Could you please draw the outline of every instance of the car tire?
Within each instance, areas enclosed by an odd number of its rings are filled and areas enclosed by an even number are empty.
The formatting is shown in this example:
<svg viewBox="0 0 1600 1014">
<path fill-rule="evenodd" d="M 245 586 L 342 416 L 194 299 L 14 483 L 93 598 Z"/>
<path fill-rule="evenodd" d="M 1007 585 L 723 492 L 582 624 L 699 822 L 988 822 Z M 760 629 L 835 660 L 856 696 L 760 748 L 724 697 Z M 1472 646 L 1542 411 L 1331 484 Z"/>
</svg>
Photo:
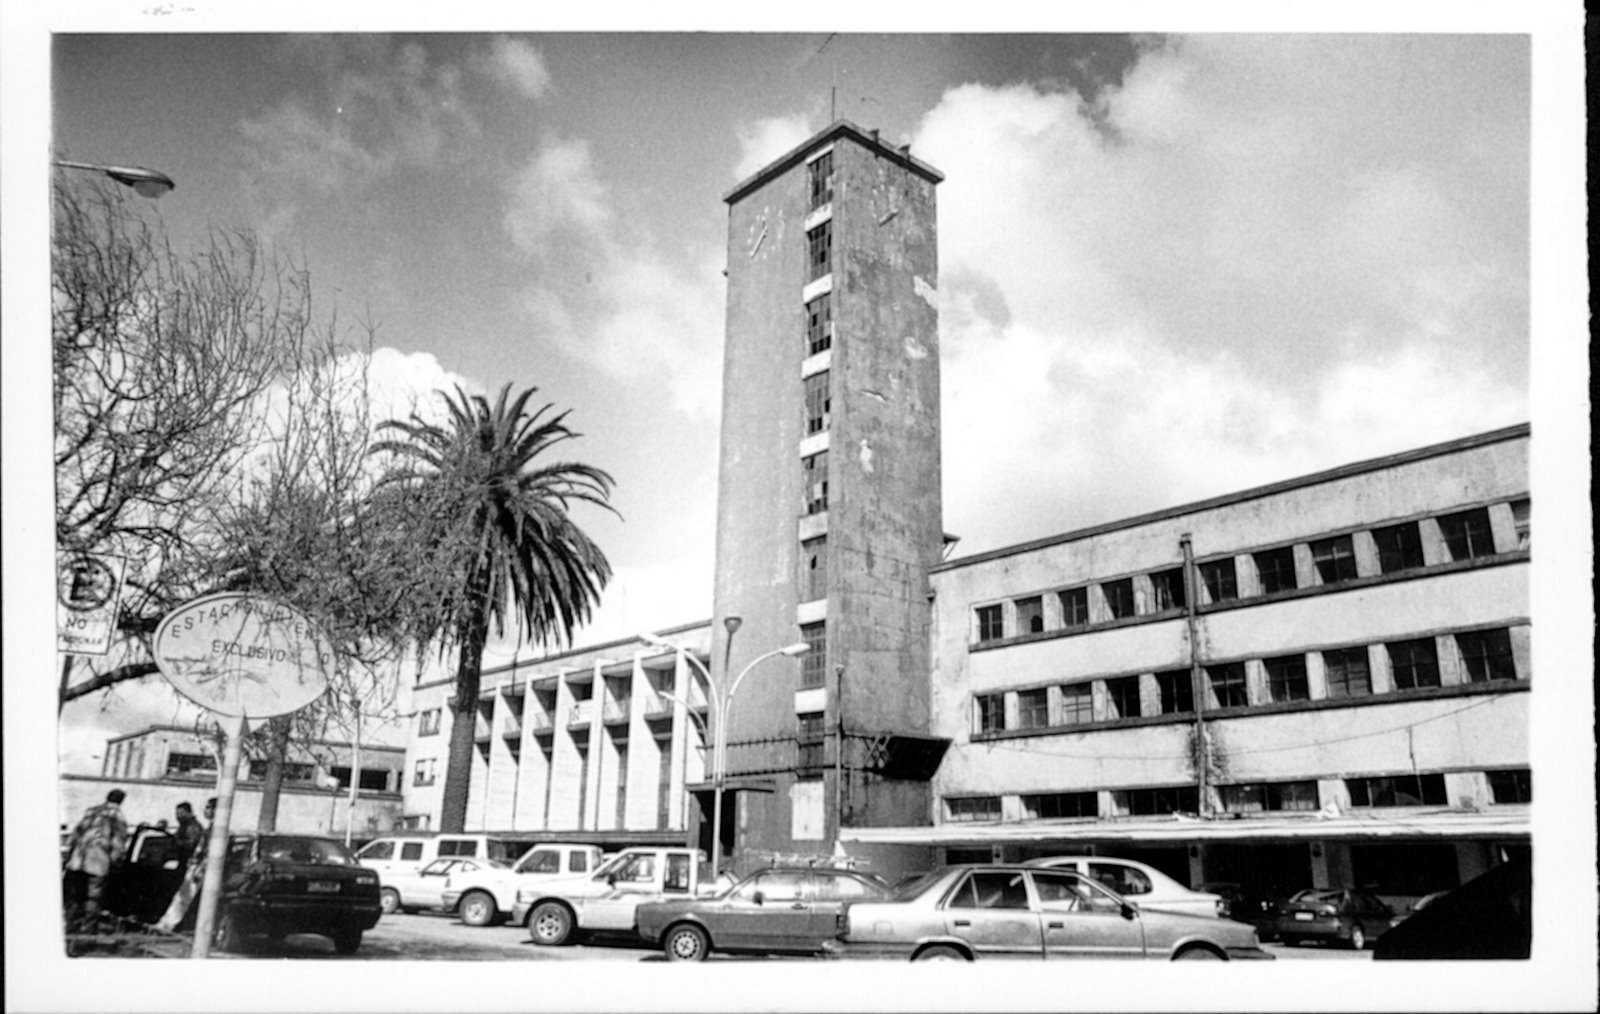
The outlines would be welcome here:
<svg viewBox="0 0 1600 1014">
<path fill-rule="evenodd" d="M 215 931 L 213 935 L 213 948 L 222 952 L 239 952 L 242 948 L 244 937 L 236 917 L 230 908 L 225 907 L 218 913 Z"/>
<path fill-rule="evenodd" d="M 1211 948 L 1206 946 L 1196 945 L 1184 948 L 1174 955 L 1173 960 L 1226 960 L 1224 956 Z"/>
<path fill-rule="evenodd" d="M 380 907 L 383 915 L 393 915 L 400 911 L 402 907 L 400 894 L 394 888 L 383 888 L 380 894 Z"/>
<path fill-rule="evenodd" d="M 952 947 L 941 945 L 936 945 L 927 948 L 917 953 L 912 960 L 920 962 L 925 961 L 971 961 L 964 954 Z"/>
<path fill-rule="evenodd" d="M 354 954 L 360 947 L 363 936 L 363 931 L 357 928 L 337 931 L 331 935 L 335 951 L 341 955 L 347 955 Z"/>
<path fill-rule="evenodd" d="M 1366 937 L 1363 929 L 1358 923 L 1351 927 L 1348 940 L 1351 950 L 1360 951 L 1364 949 L 1366 941 Z"/>
<path fill-rule="evenodd" d="M 670 928 L 663 938 L 663 950 L 668 961 L 704 961 L 709 954 L 710 946 L 708 935 L 699 927 L 689 924 L 683 924 Z"/>
<path fill-rule="evenodd" d="M 537 944 L 545 946 L 560 946 L 568 942 L 573 930 L 573 916 L 571 911 L 560 902 L 548 901 L 535 906 L 529 917 L 528 924 L 530 937 Z"/>
<path fill-rule="evenodd" d="M 475 927 L 489 926 L 495 921 L 498 915 L 497 905 L 493 896 L 483 891 L 474 890 L 469 892 L 459 900 L 457 909 L 464 924 Z"/>
</svg>

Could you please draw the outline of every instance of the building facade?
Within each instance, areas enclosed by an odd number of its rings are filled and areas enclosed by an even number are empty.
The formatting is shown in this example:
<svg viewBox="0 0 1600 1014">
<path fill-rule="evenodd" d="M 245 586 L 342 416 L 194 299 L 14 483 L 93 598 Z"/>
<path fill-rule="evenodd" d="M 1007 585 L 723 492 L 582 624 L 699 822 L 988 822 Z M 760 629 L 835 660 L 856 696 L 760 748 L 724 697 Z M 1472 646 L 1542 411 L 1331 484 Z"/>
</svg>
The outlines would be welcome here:
<svg viewBox="0 0 1600 1014">
<path fill-rule="evenodd" d="M 942 564 L 934 570 L 933 723 L 953 744 L 934 782 L 939 799 L 925 828 L 846 832 L 858 842 L 935 845 L 950 859 L 1008 859 L 1097 850 L 1148 860 L 1190 883 L 1237 882 L 1264 888 L 1367 886 L 1399 898 L 1454 886 L 1528 843 L 1530 653 L 1528 426 L 1518 426 Z"/>
</svg>

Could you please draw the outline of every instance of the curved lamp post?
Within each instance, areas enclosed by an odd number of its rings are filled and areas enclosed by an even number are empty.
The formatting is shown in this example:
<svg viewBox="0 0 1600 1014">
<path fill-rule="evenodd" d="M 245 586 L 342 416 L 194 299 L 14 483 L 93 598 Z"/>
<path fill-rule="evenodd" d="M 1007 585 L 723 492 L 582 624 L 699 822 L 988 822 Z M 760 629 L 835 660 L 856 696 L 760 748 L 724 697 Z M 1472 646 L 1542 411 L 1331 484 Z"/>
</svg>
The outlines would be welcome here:
<svg viewBox="0 0 1600 1014">
<path fill-rule="evenodd" d="M 714 796 L 713 805 L 713 836 L 712 877 L 721 876 L 722 847 L 721 842 L 722 800 L 726 774 L 727 728 L 729 711 L 738 688 L 746 676 L 760 663 L 778 656 L 796 657 L 807 652 L 810 646 L 803 642 L 788 645 L 759 655 L 743 668 L 724 692 L 705 665 L 679 645 L 675 645 L 654 634 L 640 634 L 641 640 L 653 645 L 674 649 L 680 657 L 691 663 L 705 681 L 716 717 L 713 729 L 712 774 Z M 739 624 L 739 618 L 730 616 L 726 620 L 730 641 Z"/>
<path fill-rule="evenodd" d="M 156 199 L 176 188 L 176 184 L 171 178 L 160 172 L 141 167 L 108 166 L 64 160 L 53 160 L 53 164 L 58 167 L 98 172 L 123 185 L 130 187 L 138 194 L 147 198 Z"/>
</svg>

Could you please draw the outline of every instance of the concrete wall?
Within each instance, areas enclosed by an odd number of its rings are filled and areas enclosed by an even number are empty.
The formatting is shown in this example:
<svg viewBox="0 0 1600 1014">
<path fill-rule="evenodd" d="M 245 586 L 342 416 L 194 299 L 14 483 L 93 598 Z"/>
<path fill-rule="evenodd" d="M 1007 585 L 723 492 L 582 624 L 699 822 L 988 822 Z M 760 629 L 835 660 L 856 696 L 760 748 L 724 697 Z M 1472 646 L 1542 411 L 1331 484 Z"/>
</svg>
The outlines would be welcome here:
<svg viewBox="0 0 1600 1014">
<path fill-rule="evenodd" d="M 175 806 L 187 800 L 200 817 L 206 798 L 217 794 L 215 780 L 203 779 L 180 782 L 65 775 L 59 781 L 58 820 L 70 830 L 89 807 L 103 802 L 110 789 L 120 788 L 127 794 L 121 809 L 131 825 L 166 820 L 169 827 L 176 827 Z M 349 815 L 349 792 L 288 787 L 280 795 L 276 828 L 279 832 L 344 836 Z M 401 803 L 398 793 L 359 792 L 354 813 L 353 836 L 363 838 L 399 827 Z M 236 791 L 231 827 L 234 832 L 254 831 L 257 827 L 261 798 L 259 787 L 242 783 Z"/>
</svg>

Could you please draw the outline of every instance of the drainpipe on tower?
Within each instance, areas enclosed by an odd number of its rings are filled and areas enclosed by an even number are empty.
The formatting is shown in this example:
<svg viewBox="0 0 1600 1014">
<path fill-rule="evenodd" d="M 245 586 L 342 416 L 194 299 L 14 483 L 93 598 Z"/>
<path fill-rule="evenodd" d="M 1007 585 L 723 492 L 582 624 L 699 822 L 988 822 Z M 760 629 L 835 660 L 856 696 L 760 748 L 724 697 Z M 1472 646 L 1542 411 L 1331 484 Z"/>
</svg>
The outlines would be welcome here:
<svg viewBox="0 0 1600 1014">
<path fill-rule="evenodd" d="M 1185 532 L 1179 537 L 1183 558 L 1183 575 L 1185 594 L 1185 608 L 1189 648 L 1191 684 L 1195 718 L 1197 802 L 1199 816 L 1204 820 L 1212 815 L 1208 794 L 1209 745 L 1206 734 L 1204 714 L 1205 703 L 1198 635 L 1198 582 L 1190 532 Z"/>
</svg>

